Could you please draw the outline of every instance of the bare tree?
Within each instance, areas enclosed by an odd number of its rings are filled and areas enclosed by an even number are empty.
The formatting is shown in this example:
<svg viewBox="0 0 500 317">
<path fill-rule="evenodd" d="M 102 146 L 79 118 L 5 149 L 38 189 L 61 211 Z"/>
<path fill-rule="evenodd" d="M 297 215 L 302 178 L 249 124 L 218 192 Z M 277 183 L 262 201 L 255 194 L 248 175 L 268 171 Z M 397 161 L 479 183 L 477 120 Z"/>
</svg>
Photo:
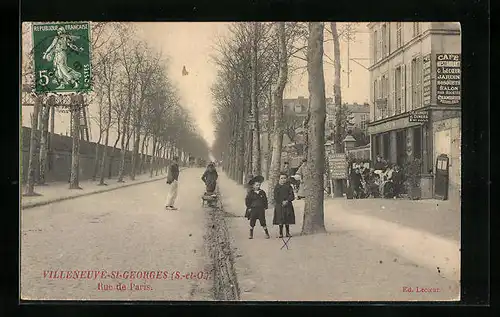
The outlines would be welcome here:
<svg viewBox="0 0 500 317">
<path fill-rule="evenodd" d="M 337 26 L 336 22 L 331 22 L 330 25 L 332 36 L 333 41 L 334 57 L 334 93 L 335 115 L 334 145 L 336 153 L 343 153 L 342 138 L 342 109 L 341 86 L 341 71 L 340 50 L 340 46 L 339 35 L 337 30 Z M 342 188 L 342 180 L 337 180 L 336 178 L 334 185 L 334 195 L 337 197 L 343 197 Z"/>
<path fill-rule="evenodd" d="M 274 124 L 272 152 L 268 195 L 270 196 L 269 201 L 274 202 L 274 186 L 276 185 L 281 166 L 281 158 L 283 143 L 283 93 L 287 82 L 288 72 L 288 55 L 285 30 L 285 22 L 280 22 L 277 28 L 279 43 L 279 74 L 278 83 L 273 93 L 274 115 Z"/>
<path fill-rule="evenodd" d="M 324 217 L 324 192 L 323 188 L 324 184 L 325 148 L 324 149 L 325 137 L 326 104 L 325 93 L 325 88 L 323 66 L 323 35 L 324 25 L 320 22 L 309 22 L 309 28 L 308 51 L 307 57 L 308 61 L 308 73 L 309 77 L 308 81 L 309 95 L 309 106 L 310 116 L 308 124 L 308 144 L 306 170 L 304 182 L 306 194 L 302 234 L 310 234 L 320 232 L 325 232 Z"/>
<path fill-rule="evenodd" d="M 36 162 L 36 151 L 38 140 L 37 134 L 38 118 L 38 114 L 40 110 L 41 104 L 41 98 L 42 97 L 38 96 L 35 98 L 34 109 L 31 122 L 31 131 L 30 144 L 28 173 L 24 196 L 32 196 L 39 195 L 34 191 L 35 186 Z"/>
<path fill-rule="evenodd" d="M 70 182 L 69 189 L 82 189 L 79 185 L 79 163 L 80 155 L 79 151 L 80 145 L 80 119 L 81 109 L 84 105 L 84 100 L 83 95 L 71 95 L 71 105 L 72 129 L 71 133 L 72 133 L 73 144 L 72 145 L 72 157 L 70 177 Z"/>
<path fill-rule="evenodd" d="M 46 104 L 42 106 L 40 119 L 41 127 L 40 149 L 39 156 L 39 172 L 38 185 L 45 185 L 46 183 L 47 162 L 48 158 L 48 149 L 49 123 L 50 105 Z"/>
</svg>

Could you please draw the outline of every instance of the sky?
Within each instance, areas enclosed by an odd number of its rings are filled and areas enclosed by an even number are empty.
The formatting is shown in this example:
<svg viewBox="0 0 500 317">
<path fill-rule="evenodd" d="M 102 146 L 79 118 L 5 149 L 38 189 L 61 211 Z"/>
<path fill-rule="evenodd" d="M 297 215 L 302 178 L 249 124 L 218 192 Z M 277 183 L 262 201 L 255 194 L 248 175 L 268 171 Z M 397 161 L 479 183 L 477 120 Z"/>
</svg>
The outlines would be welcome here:
<svg viewBox="0 0 500 317">
<path fill-rule="evenodd" d="M 150 22 L 136 24 L 139 36 L 148 42 L 148 44 L 160 51 L 169 59 L 169 74 L 172 79 L 179 89 L 182 105 L 190 111 L 198 126 L 201 133 L 210 146 L 214 140 L 214 128 L 212 120 L 212 101 L 210 89 L 216 77 L 217 69 L 209 57 L 214 51 L 213 47 L 215 40 L 218 36 L 227 36 L 228 22 Z M 369 101 L 369 71 L 352 60 L 349 65 L 350 71 L 350 83 L 349 88 L 347 72 L 342 72 L 341 85 L 343 101 L 361 103 Z M 368 66 L 369 38 L 367 31 L 366 23 L 359 23 L 357 27 L 358 32 L 355 41 L 349 44 L 349 57 L 362 59 L 357 61 L 366 67 Z M 296 98 L 300 96 L 308 97 L 307 74 L 305 69 L 293 74 L 285 90 L 285 98 Z M 332 97 L 333 87 L 333 52 L 332 41 L 325 43 L 324 69 L 326 97 Z M 57 114 L 55 132 L 65 134 L 69 127 L 69 114 Z M 341 42 L 341 59 L 343 71 L 347 71 L 348 64 L 347 43 Z M 23 107 L 23 126 L 30 126 L 29 114 L 33 110 L 27 107 Z M 96 141 L 98 137 L 97 125 L 95 119 L 91 119 L 91 125 L 92 141 Z M 98 109 L 94 105 L 89 108 L 91 118 L 95 118 Z M 181 76 L 184 65 L 189 75 Z M 332 35 L 325 31 L 325 38 L 329 39 Z M 306 62 L 295 60 L 299 65 Z"/>
</svg>

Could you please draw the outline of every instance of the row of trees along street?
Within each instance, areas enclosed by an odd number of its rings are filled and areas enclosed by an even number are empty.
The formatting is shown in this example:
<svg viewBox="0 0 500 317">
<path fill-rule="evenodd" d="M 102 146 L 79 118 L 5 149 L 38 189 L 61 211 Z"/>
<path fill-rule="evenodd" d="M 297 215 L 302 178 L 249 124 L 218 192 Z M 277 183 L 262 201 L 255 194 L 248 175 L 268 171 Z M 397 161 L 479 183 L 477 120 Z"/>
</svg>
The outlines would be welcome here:
<svg viewBox="0 0 500 317">
<path fill-rule="evenodd" d="M 212 148 L 213 155 L 223 162 L 223 168 L 229 177 L 241 184 L 246 181 L 248 175 L 262 175 L 260 136 L 266 130 L 271 141 L 266 152 L 271 154 L 266 159 L 265 170 L 269 186 L 267 190 L 269 201 L 273 201 L 273 189 L 277 182 L 280 170 L 284 134 L 290 135 L 290 122 L 284 114 L 283 103 L 284 90 L 291 77 L 298 72 L 307 70 L 308 76 L 309 103 L 307 117 L 302 123 L 306 133 L 305 155 L 308 160 L 304 180 L 306 194 L 302 234 L 325 232 L 323 203 L 324 197 L 325 147 L 325 128 L 326 110 L 325 85 L 323 69 L 324 55 L 323 45 L 327 42 L 333 42 L 334 59 L 327 57 L 334 65 L 334 99 L 336 114 L 334 141 L 337 153 L 343 151 L 342 141 L 344 134 L 343 128 L 347 124 L 343 121 L 340 79 L 341 70 L 339 40 L 353 28 L 338 30 L 335 21 L 328 25 L 318 22 L 303 23 L 299 22 L 248 22 L 231 24 L 229 36 L 218 39 L 216 44 L 217 52 L 213 59 L 218 65 L 218 77 L 212 89 L 213 100 L 215 105 L 214 118 L 216 129 L 216 139 Z M 301 61 L 306 61 L 306 66 L 301 66 Z M 325 29 L 330 36 L 324 36 Z"/>
<path fill-rule="evenodd" d="M 93 180 L 105 185 L 105 178 L 111 179 L 111 165 L 118 154 L 120 163 L 117 181 L 124 182 L 125 176 L 129 176 L 133 181 L 137 174 L 149 172 L 150 177 L 162 173 L 168 159 L 174 156 L 180 157 L 182 152 L 197 157 L 204 158 L 208 157 L 208 148 L 206 142 L 198 132 L 193 120 L 180 102 L 179 92 L 168 76 L 168 59 L 149 46 L 147 42 L 140 40 L 133 26 L 129 23 L 107 22 L 92 23 L 92 80 L 93 92 L 85 97 L 85 105 L 93 104 L 97 105 L 97 113 L 91 113 L 91 119 L 97 126 L 99 133 L 96 148 L 94 163 Z M 44 178 L 34 179 L 33 175 L 45 175 L 48 143 L 43 138 L 47 135 L 50 108 L 54 109 L 49 103 L 41 104 L 39 100 L 46 99 L 39 95 L 35 98 L 30 151 L 30 158 L 34 157 L 39 140 L 38 125 L 38 113 L 42 113 L 40 126 L 43 146 L 40 146 L 39 163 L 31 161 L 29 175 L 25 190 L 25 195 L 33 195 L 35 182 L 38 186 L 44 184 Z M 80 111 L 72 111 L 73 160 L 71 175 L 70 188 L 79 188 L 78 177 L 78 153 Z M 28 48 L 24 46 L 23 63 L 23 81 L 33 85 L 33 51 L 32 44 Z M 31 39 L 31 25 L 23 25 L 23 38 Z M 129 169 L 125 171 L 125 156 L 130 149 L 132 153 Z M 112 144 L 113 150 L 108 158 L 106 147 Z M 148 153 L 152 154 L 149 162 L 145 161 Z M 103 172 L 108 163 L 108 176 Z M 112 130 L 117 137 L 111 140 Z M 35 173 L 34 168 L 39 168 L 39 173 Z M 61 112 L 66 110 L 58 107 Z"/>
</svg>

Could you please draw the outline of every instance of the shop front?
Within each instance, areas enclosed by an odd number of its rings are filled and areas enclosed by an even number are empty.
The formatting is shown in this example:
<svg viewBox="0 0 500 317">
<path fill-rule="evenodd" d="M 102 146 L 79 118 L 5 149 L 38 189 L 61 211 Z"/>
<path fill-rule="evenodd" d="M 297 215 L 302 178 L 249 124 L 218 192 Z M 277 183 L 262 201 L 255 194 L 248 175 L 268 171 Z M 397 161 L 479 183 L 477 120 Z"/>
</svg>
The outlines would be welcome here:
<svg viewBox="0 0 500 317">
<path fill-rule="evenodd" d="M 407 113 L 370 123 L 368 130 L 371 138 L 371 146 L 372 160 L 375 160 L 378 155 L 390 163 L 404 166 L 411 161 L 417 159 L 421 160 L 421 198 L 427 199 L 432 197 L 433 186 L 432 177 L 432 127 L 429 122 L 429 110 L 421 110 L 417 112 Z"/>
</svg>

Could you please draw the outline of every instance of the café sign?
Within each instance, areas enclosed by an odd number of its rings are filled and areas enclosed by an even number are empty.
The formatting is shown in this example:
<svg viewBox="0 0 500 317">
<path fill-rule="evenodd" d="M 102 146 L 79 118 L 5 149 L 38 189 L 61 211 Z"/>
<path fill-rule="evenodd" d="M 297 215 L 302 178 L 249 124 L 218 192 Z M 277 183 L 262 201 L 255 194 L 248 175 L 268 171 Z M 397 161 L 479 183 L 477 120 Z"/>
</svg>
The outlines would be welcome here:
<svg viewBox="0 0 500 317">
<path fill-rule="evenodd" d="M 461 97 L 461 54 L 436 54 L 436 70 L 437 74 L 436 83 L 436 87 L 437 105 L 456 105 L 460 103 Z"/>
</svg>

